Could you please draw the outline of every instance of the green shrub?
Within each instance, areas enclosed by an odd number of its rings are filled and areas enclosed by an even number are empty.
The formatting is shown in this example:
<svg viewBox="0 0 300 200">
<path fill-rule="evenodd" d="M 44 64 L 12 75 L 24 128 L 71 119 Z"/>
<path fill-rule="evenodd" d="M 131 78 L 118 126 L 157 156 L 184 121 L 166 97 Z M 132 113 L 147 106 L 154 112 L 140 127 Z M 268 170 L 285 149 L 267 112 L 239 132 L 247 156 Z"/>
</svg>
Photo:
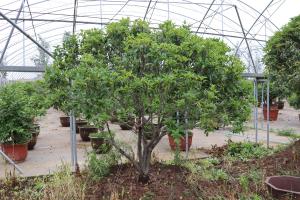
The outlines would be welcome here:
<svg viewBox="0 0 300 200">
<path fill-rule="evenodd" d="M 33 117 L 30 110 L 27 105 L 29 99 L 25 91 L 21 89 L 20 85 L 12 83 L 13 84 L 8 84 L 0 88 L 0 143 L 22 144 L 26 143 L 30 140 L 31 136 L 29 131 L 32 127 L 32 123 Z"/>
<path fill-rule="evenodd" d="M 262 144 L 250 142 L 240 142 L 234 143 L 236 142 L 232 142 L 228 143 L 227 155 L 234 158 L 245 161 L 250 159 L 259 158 L 269 155 L 273 152 L 272 150 L 265 147 Z"/>
<path fill-rule="evenodd" d="M 120 154 L 115 151 L 116 150 L 112 150 L 105 154 L 98 155 L 93 152 L 89 153 L 88 158 L 88 164 L 89 176 L 94 180 L 98 180 L 108 175 L 112 166 L 117 164 L 120 158 Z"/>
</svg>

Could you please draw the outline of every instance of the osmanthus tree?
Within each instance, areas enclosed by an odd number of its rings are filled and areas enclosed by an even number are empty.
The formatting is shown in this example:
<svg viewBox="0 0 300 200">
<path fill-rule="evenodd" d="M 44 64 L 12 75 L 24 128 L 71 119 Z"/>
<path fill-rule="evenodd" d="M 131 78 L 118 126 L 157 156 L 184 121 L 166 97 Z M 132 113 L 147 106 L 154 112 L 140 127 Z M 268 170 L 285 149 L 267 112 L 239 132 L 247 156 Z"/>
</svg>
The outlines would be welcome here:
<svg viewBox="0 0 300 200">
<path fill-rule="evenodd" d="M 280 89 L 282 94 L 287 97 L 292 97 L 292 105 L 296 107 L 300 107 L 300 33 L 299 35 L 300 27 L 300 16 L 291 19 L 289 23 L 284 26 L 271 37 L 268 41 L 266 46 L 264 50 L 265 52 L 264 61 L 266 65 L 266 69 L 270 77 L 270 79 L 273 83 L 275 87 Z"/>
<path fill-rule="evenodd" d="M 112 23 L 107 26 L 105 31 L 95 29 L 84 31 L 77 37 L 79 52 L 77 67 L 68 71 L 68 76 L 72 77 L 73 83 L 71 88 L 73 95 L 73 108 L 95 123 L 105 123 L 110 132 L 108 121 L 113 110 L 118 110 L 117 115 L 129 114 L 135 117 L 134 132 L 137 138 L 137 153 L 135 157 L 116 143 L 113 137 L 108 138 L 109 142 L 136 167 L 139 173 L 139 180 L 146 183 L 149 179 L 149 170 L 152 150 L 167 133 L 170 128 L 167 124 L 174 124 L 174 115 L 177 111 L 188 119 L 188 128 L 198 127 L 203 129 L 206 133 L 215 129 L 219 124 L 226 125 L 233 125 L 235 131 L 241 130 L 242 125 L 250 113 L 251 85 L 241 77 L 244 67 L 238 59 L 229 53 L 230 49 L 221 41 L 214 39 L 204 39 L 191 33 L 187 26 L 176 27 L 172 22 L 168 21 L 160 25 L 156 30 L 150 29 L 149 24 L 141 20 L 137 20 L 132 23 L 127 19 L 123 19 L 118 22 Z M 151 139 L 146 138 L 146 126 L 148 131 L 151 124 Z"/>
</svg>

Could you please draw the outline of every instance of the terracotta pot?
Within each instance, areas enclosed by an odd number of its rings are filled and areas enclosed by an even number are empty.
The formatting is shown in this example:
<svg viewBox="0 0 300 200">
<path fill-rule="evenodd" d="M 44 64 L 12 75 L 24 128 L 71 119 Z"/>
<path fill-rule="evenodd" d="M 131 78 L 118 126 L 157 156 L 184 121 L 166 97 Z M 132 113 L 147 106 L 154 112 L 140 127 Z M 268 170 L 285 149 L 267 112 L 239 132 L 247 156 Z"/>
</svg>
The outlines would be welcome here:
<svg viewBox="0 0 300 200">
<path fill-rule="evenodd" d="M 37 141 L 37 138 L 39 133 L 37 132 L 32 132 L 32 136 L 31 139 L 28 144 L 28 150 L 33 150 L 35 145 L 36 145 Z"/>
<path fill-rule="evenodd" d="M 277 102 L 276 102 L 278 109 L 281 110 L 284 108 L 284 102 L 283 101 L 279 101 Z"/>
<path fill-rule="evenodd" d="M 64 127 L 70 127 L 70 120 L 69 116 L 62 116 L 64 117 L 60 117 L 60 122 L 63 128 Z"/>
<path fill-rule="evenodd" d="M 111 149 L 111 145 L 107 142 L 106 142 L 104 138 L 92 137 L 90 137 L 91 143 L 91 145 L 93 149 L 97 154 L 101 154 L 106 153 Z"/>
<path fill-rule="evenodd" d="M 279 110 L 278 109 L 277 105 L 271 105 L 269 111 L 269 120 L 272 121 L 277 121 L 278 115 Z M 264 121 L 265 120 L 267 120 L 267 108 L 266 104 L 263 108 Z"/>
<path fill-rule="evenodd" d="M 1 144 L 1 150 L 11 159 L 16 162 L 21 162 L 25 161 L 26 158 L 28 153 L 28 148 L 27 143 L 25 144 Z"/>
<path fill-rule="evenodd" d="M 278 199 L 284 197 L 291 197 L 287 199 L 293 199 L 300 200 L 300 177 L 288 176 L 273 176 L 271 177 L 267 177 L 265 183 L 267 184 L 268 188 L 269 191 L 274 198 Z"/>
<path fill-rule="evenodd" d="M 185 136 L 183 136 L 180 138 L 179 145 L 179 150 L 181 151 L 185 151 L 186 149 L 186 141 Z M 169 134 L 168 135 L 169 143 L 171 148 L 173 151 L 176 150 L 177 145 L 174 138 Z M 188 148 L 189 150 L 192 144 L 192 139 L 193 135 L 191 134 L 189 134 L 188 139 Z"/>
<path fill-rule="evenodd" d="M 81 137 L 82 141 L 90 141 L 89 135 L 91 134 L 89 133 L 97 133 L 99 129 L 93 126 L 83 126 L 79 127 L 79 133 Z"/>
<path fill-rule="evenodd" d="M 88 125 L 88 122 L 85 120 L 76 120 L 76 133 L 79 134 L 79 127 Z"/>
</svg>

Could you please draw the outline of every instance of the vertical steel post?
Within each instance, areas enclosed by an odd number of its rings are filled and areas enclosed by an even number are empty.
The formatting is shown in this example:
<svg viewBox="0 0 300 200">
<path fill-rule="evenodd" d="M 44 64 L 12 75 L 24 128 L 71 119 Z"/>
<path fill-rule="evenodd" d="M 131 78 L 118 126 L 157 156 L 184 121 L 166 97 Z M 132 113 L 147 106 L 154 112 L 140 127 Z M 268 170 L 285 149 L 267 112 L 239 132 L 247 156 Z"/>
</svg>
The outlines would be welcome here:
<svg viewBox="0 0 300 200">
<path fill-rule="evenodd" d="M 187 131 L 188 125 L 187 112 L 186 110 L 184 115 L 185 121 L 185 133 L 186 145 L 185 143 L 186 147 L 186 159 L 188 159 L 189 151 L 188 145 L 189 147 L 188 142 L 189 144 L 188 137 L 188 129 Z"/>
<path fill-rule="evenodd" d="M 70 128 L 70 134 L 71 150 L 71 165 L 74 166 L 74 159 L 73 144 L 73 131 L 74 127 L 73 126 L 73 121 L 72 112 L 71 110 L 69 114 Z"/>
<path fill-rule="evenodd" d="M 255 112 L 255 105 L 254 103 L 253 112 L 253 120 L 254 118 L 253 126 L 255 130 L 255 115 L 256 117 Z M 256 88 L 255 80 L 253 80 L 253 89 L 254 87 L 253 92 L 254 99 L 256 99 L 255 86 Z"/>
<path fill-rule="evenodd" d="M 74 163 L 74 167 L 76 173 L 79 169 L 78 168 L 77 151 L 77 147 L 76 134 L 76 119 L 74 115 L 74 111 L 72 114 L 73 121 L 72 119 L 73 125 L 73 147 Z"/>
<path fill-rule="evenodd" d="M 22 55 L 23 57 L 23 66 L 27 65 L 26 64 L 25 55 L 25 37 L 24 33 L 22 39 L 23 51 Z M 23 3 L 23 17 L 22 30 L 25 31 L 25 19 L 24 21 L 25 17 L 25 6 Z"/>
<path fill-rule="evenodd" d="M 268 78 L 267 83 L 267 146 L 269 149 L 269 134 L 270 122 L 269 120 L 271 119 L 269 119 L 270 115 L 269 117 L 270 113 L 270 99 L 269 95 L 270 91 L 270 83 Z"/>
<path fill-rule="evenodd" d="M 258 107 L 256 104 L 255 109 L 255 140 L 257 144 L 258 141 Z M 258 103 L 258 89 L 257 78 L 255 78 L 255 102 Z"/>
<path fill-rule="evenodd" d="M 264 82 L 262 82 L 262 86 L 261 97 L 261 106 L 262 110 L 263 111 L 264 105 Z M 261 127 L 263 130 L 264 121 L 263 119 L 261 122 Z M 262 112 L 262 113 L 263 116 L 263 112 Z"/>
</svg>

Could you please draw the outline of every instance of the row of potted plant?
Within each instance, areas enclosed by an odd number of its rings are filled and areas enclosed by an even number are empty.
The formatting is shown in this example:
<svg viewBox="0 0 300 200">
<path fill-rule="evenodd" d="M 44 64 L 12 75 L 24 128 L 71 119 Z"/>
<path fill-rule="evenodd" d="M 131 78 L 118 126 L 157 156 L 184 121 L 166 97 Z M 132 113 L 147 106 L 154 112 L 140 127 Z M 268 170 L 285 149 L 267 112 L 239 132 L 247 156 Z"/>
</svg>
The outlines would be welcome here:
<svg viewBox="0 0 300 200">
<path fill-rule="evenodd" d="M 39 81 L 33 82 L 19 82 L 9 83 L 0 88 L 0 139 L 1 149 L 8 157 L 17 162 L 21 162 L 25 160 L 29 150 L 33 150 L 37 142 L 37 140 L 40 130 L 40 126 L 36 122 L 36 117 L 43 115 L 48 107 L 47 94 L 43 85 L 43 82 Z"/>
</svg>

